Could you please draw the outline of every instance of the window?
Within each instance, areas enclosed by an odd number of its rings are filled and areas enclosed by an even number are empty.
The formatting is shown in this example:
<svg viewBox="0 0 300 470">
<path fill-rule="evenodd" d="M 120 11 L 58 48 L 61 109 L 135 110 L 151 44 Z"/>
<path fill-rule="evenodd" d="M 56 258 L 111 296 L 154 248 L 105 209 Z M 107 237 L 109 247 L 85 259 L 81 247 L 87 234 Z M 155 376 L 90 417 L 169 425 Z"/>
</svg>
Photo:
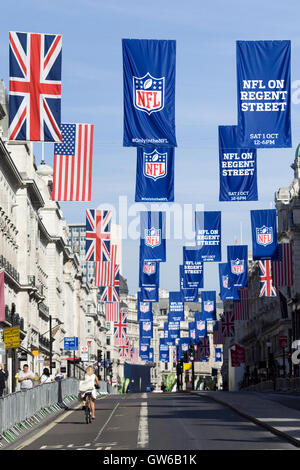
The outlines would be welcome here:
<svg viewBox="0 0 300 470">
<path fill-rule="evenodd" d="M 87 323 L 87 333 L 91 333 L 92 323 L 93 322 L 89 321 Z"/>
<path fill-rule="evenodd" d="M 109 345 L 110 345 L 110 337 L 107 336 L 106 339 L 106 344 Z"/>
</svg>

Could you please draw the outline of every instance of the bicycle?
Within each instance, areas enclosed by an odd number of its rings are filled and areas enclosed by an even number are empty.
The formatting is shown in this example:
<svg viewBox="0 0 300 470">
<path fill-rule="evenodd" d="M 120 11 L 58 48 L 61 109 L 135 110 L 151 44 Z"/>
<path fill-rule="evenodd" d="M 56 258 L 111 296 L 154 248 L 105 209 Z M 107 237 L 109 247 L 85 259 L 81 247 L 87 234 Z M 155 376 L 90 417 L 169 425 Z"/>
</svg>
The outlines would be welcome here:
<svg viewBox="0 0 300 470">
<path fill-rule="evenodd" d="M 84 408 L 85 418 L 86 423 L 88 424 L 92 422 L 91 414 L 90 403 L 91 392 L 86 392 L 85 395 L 85 404 Z"/>
</svg>

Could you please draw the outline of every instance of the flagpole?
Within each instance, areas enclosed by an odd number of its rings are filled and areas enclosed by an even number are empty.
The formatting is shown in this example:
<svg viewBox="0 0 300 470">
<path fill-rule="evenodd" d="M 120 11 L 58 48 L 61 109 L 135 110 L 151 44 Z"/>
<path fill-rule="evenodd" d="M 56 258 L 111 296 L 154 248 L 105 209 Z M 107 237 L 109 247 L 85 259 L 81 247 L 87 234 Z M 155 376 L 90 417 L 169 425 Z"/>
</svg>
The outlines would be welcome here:
<svg viewBox="0 0 300 470">
<path fill-rule="evenodd" d="M 42 142 L 41 145 L 42 145 L 41 150 L 42 148 L 42 153 L 41 164 L 45 164 L 44 153 L 44 142 Z"/>
</svg>

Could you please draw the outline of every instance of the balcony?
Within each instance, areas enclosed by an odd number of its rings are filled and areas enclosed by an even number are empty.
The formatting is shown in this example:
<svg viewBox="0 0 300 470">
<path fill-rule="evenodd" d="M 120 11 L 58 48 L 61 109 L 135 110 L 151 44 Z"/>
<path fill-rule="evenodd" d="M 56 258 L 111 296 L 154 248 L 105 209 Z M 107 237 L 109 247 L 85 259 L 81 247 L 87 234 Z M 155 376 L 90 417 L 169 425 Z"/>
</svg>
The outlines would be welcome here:
<svg viewBox="0 0 300 470">
<path fill-rule="evenodd" d="M 48 321 L 49 319 L 49 308 L 44 302 L 40 302 L 38 305 L 39 314 L 40 314 L 46 318 Z"/>
<path fill-rule="evenodd" d="M 19 274 L 15 268 L 13 267 L 11 263 L 9 263 L 7 259 L 2 255 L 0 257 L 0 267 L 4 268 L 6 272 L 7 273 L 16 281 L 19 283 Z"/>
<path fill-rule="evenodd" d="M 46 338 L 45 336 L 39 335 L 39 344 L 41 348 L 42 346 L 42 348 L 47 350 L 48 352 L 50 349 L 50 339 Z"/>
</svg>

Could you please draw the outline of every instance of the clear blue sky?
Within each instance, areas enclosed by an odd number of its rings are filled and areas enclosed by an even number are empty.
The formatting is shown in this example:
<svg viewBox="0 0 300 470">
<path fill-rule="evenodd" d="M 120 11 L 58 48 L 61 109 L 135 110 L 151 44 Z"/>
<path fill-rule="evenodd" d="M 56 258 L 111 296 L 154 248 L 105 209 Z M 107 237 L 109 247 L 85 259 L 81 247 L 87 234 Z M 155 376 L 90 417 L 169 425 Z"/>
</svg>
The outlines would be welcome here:
<svg viewBox="0 0 300 470">
<path fill-rule="evenodd" d="M 94 208 L 105 202 L 118 206 L 118 196 L 127 196 L 129 206 L 134 202 L 136 159 L 136 149 L 122 147 L 123 121 L 123 100 L 121 38 L 173 39 L 177 41 L 176 94 L 176 124 L 177 142 L 175 172 L 175 202 L 182 204 L 204 204 L 205 210 L 222 210 L 223 244 L 223 261 L 226 261 L 226 244 L 234 244 L 234 237 L 239 237 L 241 221 L 243 228 L 243 242 L 250 244 L 250 209 L 269 208 L 279 187 L 289 185 L 293 175 L 290 165 L 293 161 L 295 149 L 300 139 L 300 104 L 292 104 L 292 117 L 293 149 L 258 150 L 258 177 L 259 201 L 254 203 L 218 203 L 218 148 L 217 135 L 218 125 L 237 124 L 235 40 L 288 39 L 292 40 L 292 81 L 300 80 L 300 42 L 299 29 L 300 3 L 296 0 L 286 2 L 253 0 L 249 2 L 214 0 L 207 2 L 192 0 L 185 2 L 177 0 L 153 0 L 149 3 L 132 0 L 84 0 L 18 1 L 12 0 L 1 6 L 0 55 L 0 75 L 8 87 L 8 31 L 63 33 L 63 61 L 62 122 L 89 122 L 95 124 L 92 203 L 61 203 L 67 222 L 85 222 L 85 207 Z M 172 290 L 178 290 L 178 266 L 182 261 L 182 247 L 186 240 L 172 240 L 167 241 L 167 262 L 161 265 L 160 287 Z M 138 240 L 123 240 L 123 274 L 127 278 L 130 292 L 135 293 L 138 283 Z M 211 263 L 205 265 L 205 289 L 218 289 L 217 264 Z M 46 144 L 46 162 L 52 165 L 53 144 Z M 40 159 L 40 144 L 34 144 L 38 164 Z"/>
</svg>

